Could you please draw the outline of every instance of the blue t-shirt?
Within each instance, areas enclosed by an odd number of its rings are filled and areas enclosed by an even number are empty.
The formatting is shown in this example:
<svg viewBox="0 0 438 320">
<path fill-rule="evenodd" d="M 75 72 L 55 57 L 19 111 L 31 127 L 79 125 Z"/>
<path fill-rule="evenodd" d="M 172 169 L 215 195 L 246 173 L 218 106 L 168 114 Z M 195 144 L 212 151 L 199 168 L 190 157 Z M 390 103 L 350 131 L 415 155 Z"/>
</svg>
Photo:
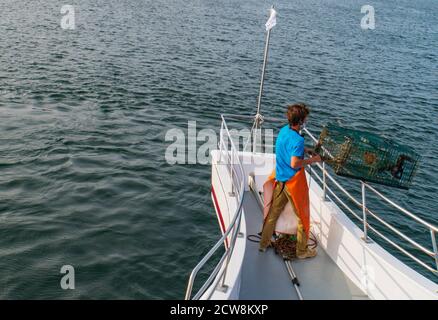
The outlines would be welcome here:
<svg viewBox="0 0 438 320">
<path fill-rule="evenodd" d="M 304 139 L 299 133 L 292 129 L 291 129 L 289 125 L 285 125 L 280 131 L 276 141 L 276 180 L 282 182 L 286 182 L 291 178 L 299 171 L 291 167 L 291 159 L 293 155 L 302 159 L 304 158 Z"/>
</svg>

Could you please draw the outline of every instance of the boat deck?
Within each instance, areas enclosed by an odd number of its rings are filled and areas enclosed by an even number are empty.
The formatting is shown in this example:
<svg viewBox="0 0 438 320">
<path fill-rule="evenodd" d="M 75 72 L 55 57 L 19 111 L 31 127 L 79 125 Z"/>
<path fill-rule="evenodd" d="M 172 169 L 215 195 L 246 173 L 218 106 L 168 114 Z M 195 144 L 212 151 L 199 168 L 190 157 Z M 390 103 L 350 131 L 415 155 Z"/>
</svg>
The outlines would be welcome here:
<svg viewBox="0 0 438 320">
<path fill-rule="evenodd" d="M 258 300 L 299 300 L 298 295 L 292 283 L 283 259 L 270 248 L 264 253 L 258 251 L 258 243 L 247 240 L 246 249 L 242 269 L 241 283 L 239 299 Z M 367 299 L 366 294 L 349 280 L 319 245 L 318 248 L 318 255 L 313 258 L 302 260 L 293 260 L 291 263 L 300 283 L 300 290 L 304 300 L 326 299 L 335 300 Z M 262 213 L 255 197 L 251 191 L 245 193 L 243 205 L 245 215 L 247 235 L 254 235 L 261 231 Z"/>
</svg>

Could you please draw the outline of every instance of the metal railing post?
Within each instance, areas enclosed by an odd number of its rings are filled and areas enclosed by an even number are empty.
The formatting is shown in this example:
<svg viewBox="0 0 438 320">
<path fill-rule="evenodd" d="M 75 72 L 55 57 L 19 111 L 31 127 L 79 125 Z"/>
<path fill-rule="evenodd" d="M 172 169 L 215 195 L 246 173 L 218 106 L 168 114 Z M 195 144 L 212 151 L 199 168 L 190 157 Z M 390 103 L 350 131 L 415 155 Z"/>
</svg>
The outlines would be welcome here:
<svg viewBox="0 0 438 320">
<path fill-rule="evenodd" d="M 237 237 L 236 230 L 238 231 L 237 227 L 240 226 L 240 222 L 239 224 L 234 226 L 233 228 L 234 228 L 233 232 L 231 234 L 231 239 L 229 248 L 227 250 L 227 257 L 225 263 L 225 267 L 221 282 L 220 289 L 222 292 L 226 292 L 228 290 L 228 286 L 225 283 L 229 263 L 231 258 L 231 254 L 234 249 L 235 243 Z"/>
<path fill-rule="evenodd" d="M 223 143 L 223 129 L 224 123 L 222 120 L 221 125 L 220 132 L 219 149 L 220 154 L 219 159 L 219 163 L 223 162 L 222 161 Z"/>
<path fill-rule="evenodd" d="M 218 289 L 223 292 L 225 293 L 228 289 L 228 287 L 225 283 L 226 275 L 228 270 L 228 266 L 230 258 L 229 253 L 228 254 L 227 252 L 228 256 L 225 263 L 225 269 L 222 278 L 220 287 Z M 228 250 L 230 250 L 229 248 Z"/>
<path fill-rule="evenodd" d="M 433 249 L 434 253 L 434 257 L 436 266 L 436 270 L 438 271 L 438 251 L 436 239 L 435 235 L 435 231 L 431 229 L 430 230 L 431 236 Z"/>
<path fill-rule="evenodd" d="M 231 159 L 230 157 L 231 163 L 229 164 L 230 168 L 230 176 L 231 182 L 230 180 L 231 186 L 231 191 L 229 192 L 229 196 L 234 197 L 236 196 L 234 188 L 234 153 L 233 147 L 230 152 L 231 154 Z"/>
<path fill-rule="evenodd" d="M 227 250 L 226 249 L 227 255 L 227 257 L 225 263 L 225 267 L 223 275 L 221 280 L 221 284 L 219 289 L 223 292 L 225 292 L 228 290 L 228 286 L 225 283 L 229 262 L 230 264 L 231 255 L 234 249 L 237 239 L 241 233 L 240 232 L 240 220 L 234 224 L 233 229 L 231 233 L 231 239 L 230 244 Z M 237 215 L 241 214 L 242 209 L 240 206 L 240 208 L 236 213 Z M 244 199 L 241 195 L 240 200 Z"/>
<path fill-rule="evenodd" d="M 363 239 L 366 243 L 370 243 L 371 241 L 368 236 L 367 216 L 366 199 L 366 186 L 364 182 L 362 181 L 361 180 L 362 197 L 362 201 L 363 221 L 363 230 L 364 234 Z"/>
<path fill-rule="evenodd" d="M 322 200 L 325 201 L 327 200 L 326 193 L 326 184 L 327 186 L 326 177 L 326 169 L 325 162 L 322 163 L 323 179 L 323 191 Z"/>
</svg>

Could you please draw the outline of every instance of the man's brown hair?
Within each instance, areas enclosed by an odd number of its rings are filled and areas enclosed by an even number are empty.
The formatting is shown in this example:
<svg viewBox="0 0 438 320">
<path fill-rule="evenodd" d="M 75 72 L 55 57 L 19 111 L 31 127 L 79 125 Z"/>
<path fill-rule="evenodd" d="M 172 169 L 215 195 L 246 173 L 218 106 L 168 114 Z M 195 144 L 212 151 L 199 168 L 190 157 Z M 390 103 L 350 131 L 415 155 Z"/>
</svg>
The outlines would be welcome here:
<svg viewBox="0 0 438 320">
<path fill-rule="evenodd" d="M 295 103 L 297 104 L 289 105 L 287 108 L 287 116 L 289 124 L 291 127 L 300 124 L 302 124 L 310 112 L 310 109 L 303 103 Z"/>
</svg>

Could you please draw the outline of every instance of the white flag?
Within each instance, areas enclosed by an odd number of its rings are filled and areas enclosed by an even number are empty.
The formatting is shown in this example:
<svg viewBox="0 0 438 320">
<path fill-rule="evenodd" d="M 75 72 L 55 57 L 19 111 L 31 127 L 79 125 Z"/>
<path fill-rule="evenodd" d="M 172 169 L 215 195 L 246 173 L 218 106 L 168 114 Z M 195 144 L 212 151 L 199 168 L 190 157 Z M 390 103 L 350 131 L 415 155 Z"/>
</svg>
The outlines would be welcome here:
<svg viewBox="0 0 438 320">
<path fill-rule="evenodd" d="M 272 29 L 276 24 L 276 16 L 277 12 L 272 8 L 270 10 L 270 16 L 268 20 L 265 25 L 266 27 L 266 31 L 268 31 Z"/>
</svg>

